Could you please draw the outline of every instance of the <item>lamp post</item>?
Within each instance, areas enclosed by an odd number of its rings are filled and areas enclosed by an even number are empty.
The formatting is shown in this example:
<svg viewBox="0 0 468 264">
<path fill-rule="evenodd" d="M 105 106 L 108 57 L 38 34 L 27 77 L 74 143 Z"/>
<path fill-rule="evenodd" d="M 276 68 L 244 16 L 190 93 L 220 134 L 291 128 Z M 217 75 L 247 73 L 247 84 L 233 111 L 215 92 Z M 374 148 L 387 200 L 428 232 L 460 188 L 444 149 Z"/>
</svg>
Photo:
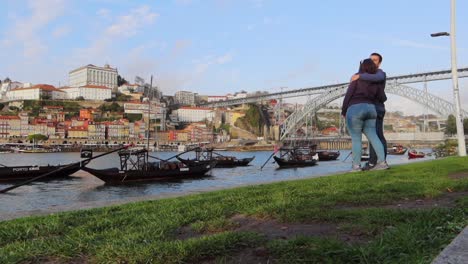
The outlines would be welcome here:
<svg viewBox="0 0 468 264">
<path fill-rule="evenodd" d="M 453 88 L 453 92 L 455 108 L 455 115 L 457 132 L 458 146 L 458 152 L 459 156 L 466 156 L 466 147 L 465 140 L 464 131 L 461 112 L 461 106 L 459 93 L 458 76 L 457 62 L 456 57 L 457 57 L 456 44 L 456 0 L 451 0 L 451 32 L 440 32 L 431 34 L 431 37 L 450 36 L 451 38 L 451 64 Z"/>
</svg>

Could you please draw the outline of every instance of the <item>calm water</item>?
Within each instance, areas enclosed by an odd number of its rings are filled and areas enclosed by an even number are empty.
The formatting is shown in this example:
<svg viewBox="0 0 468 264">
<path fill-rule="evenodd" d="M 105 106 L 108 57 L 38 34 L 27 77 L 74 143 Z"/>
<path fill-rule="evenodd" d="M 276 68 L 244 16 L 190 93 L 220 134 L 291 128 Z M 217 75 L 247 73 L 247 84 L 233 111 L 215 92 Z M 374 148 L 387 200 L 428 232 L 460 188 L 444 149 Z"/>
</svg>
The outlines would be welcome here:
<svg viewBox="0 0 468 264">
<path fill-rule="evenodd" d="M 213 169 L 210 176 L 200 179 L 187 179 L 176 182 L 135 184 L 124 186 L 107 186 L 100 180 L 83 171 L 77 172 L 72 179 L 43 182 L 38 182 L 18 188 L 6 194 L 0 194 L 0 219 L 6 219 L 25 215 L 73 209 L 85 208 L 129 201 L 185 194 L 230 187 L 276 181 L 316 177 L 349 170 L 351 165 L 351 156 L 344 162 L 350 151 L 342 151 L 339 160 L 327 162 L 319 162 L 318 166 L 293 169 L 277 169 L 277 165 L 272 163 L 272 159 L 262 170 L 258 169 L 270 155 L 270 151 L 262 152 L 221 152 L 226 155 L 234 155 L 240 158 L 255 156 L 252 166 L 229 169 Z M 73 162 L 79 160 L 79 153 L 49 153 L 45 154 L 0 154 L 0 163 L 5 165 L 62 164 Z M 115 167 L 119 165 L 117 154 L 111 154 L 91 162 L 89 166 L 95 168 Z M 388 163 L 392 165 L 431 159 L 431 157 L 409 161 L 406 154 L 402 156 L 388 156 Z M 170 152 L 152 154 L 163 158 L 167 158 L 178 153 Z M 0 184 L 0 189 L 10 186 Z M 421 150 L 427 153 L 430 150 Z"/>
</svg>

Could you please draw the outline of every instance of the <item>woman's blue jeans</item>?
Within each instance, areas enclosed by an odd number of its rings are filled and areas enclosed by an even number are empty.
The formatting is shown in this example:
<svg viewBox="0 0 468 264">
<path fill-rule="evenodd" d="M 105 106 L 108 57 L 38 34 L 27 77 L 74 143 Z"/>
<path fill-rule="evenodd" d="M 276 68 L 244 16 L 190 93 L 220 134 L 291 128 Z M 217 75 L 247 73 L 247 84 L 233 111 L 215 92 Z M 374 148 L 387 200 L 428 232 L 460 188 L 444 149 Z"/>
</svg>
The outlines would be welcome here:
<svg viewBox="0 0 468 264">
<path fill-rule="evenodd" d="M 352 149 L 353 165 L 357 166 L 361 164 L 362 147 L 362 133 L 364 133 L 374 148 L 376 152 L 377 156 L 377 163 L 385 161 L 385 155 L 383 146 L 376 132 L 376 123 L 377 113 L 374 105 L 366 103 L 358 103 L 350 106 L 347 110 L 346 116 L 347 126 L 349 132 L 351 136 L 352 142 Z"/>
</svg>

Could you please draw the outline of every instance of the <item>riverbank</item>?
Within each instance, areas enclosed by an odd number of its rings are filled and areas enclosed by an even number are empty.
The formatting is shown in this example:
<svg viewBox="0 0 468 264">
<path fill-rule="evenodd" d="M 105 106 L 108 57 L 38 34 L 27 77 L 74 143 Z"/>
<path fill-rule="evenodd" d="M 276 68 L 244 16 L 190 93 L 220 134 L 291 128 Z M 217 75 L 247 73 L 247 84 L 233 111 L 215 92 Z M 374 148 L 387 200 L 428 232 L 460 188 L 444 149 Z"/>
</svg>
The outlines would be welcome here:
<svg viewBox="0 0 468 264">
<path fill-rule="evenodd" d="M 397 166 L 388 171 L 333 175 L 326 177 L 253 186 L 152 201 L 139 202 L 123 205 L 5 221 L 0 227 L 0 263 L 22 262 L 151 262 L 158 263 L 193 262 L 212 263 L 216 261 L 249 263 L 254 262 L 290 262 L 379 263 L 399 263 L 430 262 L 468 223 L 468 158 L 447 158 L 447 159 Z"/>
</svg>

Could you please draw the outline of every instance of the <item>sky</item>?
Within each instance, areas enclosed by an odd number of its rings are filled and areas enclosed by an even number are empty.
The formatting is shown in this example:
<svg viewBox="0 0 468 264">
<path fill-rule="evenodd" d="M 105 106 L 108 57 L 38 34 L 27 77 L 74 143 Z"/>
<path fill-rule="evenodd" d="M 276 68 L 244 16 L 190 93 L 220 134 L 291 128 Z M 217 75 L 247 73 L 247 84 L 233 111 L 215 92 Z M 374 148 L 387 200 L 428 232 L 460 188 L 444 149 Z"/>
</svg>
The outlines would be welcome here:
<svg viewBox="0 0 468 264">
<path fill-rule="evenodd" d="M 107 63 L 118 69 L 120 75 L 132 82 L 137 75 L 149 80 L 151 75 L 165 94 L 172 95 L 178 90 L 187 90 L 210 95 L 221 95 L 242 90 L 277 92 L 282 86 L 291 89 L 346 82 L 357 69 L 359 62 L 373 52 L 380 52 L 384 58 L 382 66 L 387 76 L 450 69 L 450 38 L 431 38 L 430 33 L 450 30 L 450 1 L 433 0 L 351 1 L 340 0 L 318 1 L 295 0 L 291 1 L 257 0 L 176 0 L 154 1 L 120 0 L 1 0 L 3 13 L 0 19 L 0 79 L 8 77 L 16 81 L 57 85 L 67 85 L 69 71 L 87 64 L 102 66 Z M 458 67 L 468 66 L 468 1 L 457 1 L 457 29 Z M 423 108 L 408 100 L 390 95 L 387 109 L 419 113 Z M 451 81 L 428 83 L 428 91 L 452 102 Z M 468 80 L 460 79 L 460 89 L 464 108 L 468 110 Z"/>
</svg>

